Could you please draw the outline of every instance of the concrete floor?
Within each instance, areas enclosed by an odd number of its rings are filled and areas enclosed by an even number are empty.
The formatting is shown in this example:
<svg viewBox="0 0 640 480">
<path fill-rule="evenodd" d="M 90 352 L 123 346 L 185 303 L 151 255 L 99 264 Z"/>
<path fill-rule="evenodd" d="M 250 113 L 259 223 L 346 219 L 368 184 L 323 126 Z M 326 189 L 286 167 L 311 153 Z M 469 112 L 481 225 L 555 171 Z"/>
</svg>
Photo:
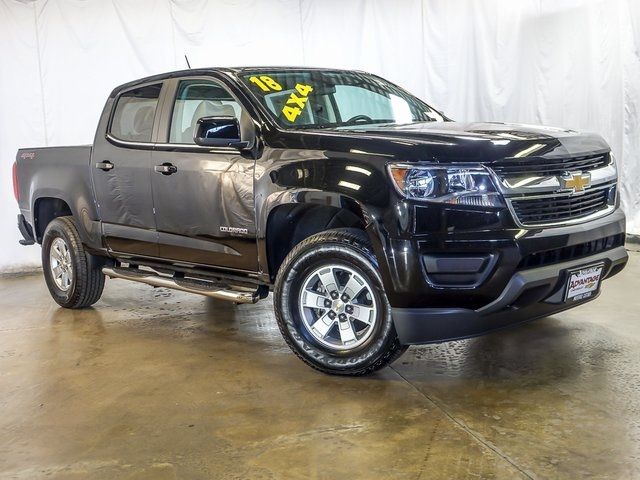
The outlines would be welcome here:
<svg viewBox="0 0 640 480">
<path fill-rule="evenodd" d="M 412 348 L 391 367 L 367 378 L 348 379 L 325 376 L 308 368 L 295 357 L 280 338 L 269 301 L 240 306 L 122 281 L 109 281 L 102 300 L 93 309 L 74 311 L 59 309 L 48 296 L 41 276 L 0 279 L 0 478 L 86 478 L 169 479 L 174 478 L 303 479 L 326 478 L 372 479 L 525 478 L 640 478 L 640 254 L 633 253 L 630 268 L 604 285 L 603 297 L 589 305 L 512 330 L 470 340 Z"/>
</svg>

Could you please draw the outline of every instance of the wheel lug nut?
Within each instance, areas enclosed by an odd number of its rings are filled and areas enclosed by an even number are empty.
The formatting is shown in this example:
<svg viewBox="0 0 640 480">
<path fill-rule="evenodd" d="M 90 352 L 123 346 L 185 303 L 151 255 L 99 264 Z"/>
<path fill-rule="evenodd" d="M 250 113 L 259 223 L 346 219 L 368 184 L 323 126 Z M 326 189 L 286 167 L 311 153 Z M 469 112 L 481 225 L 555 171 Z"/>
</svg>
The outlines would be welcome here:
<svg viewBox="0 0 640 480">
<path fill-rule="evenodd" d="M 347 313 L 351 314 L 352 312 L 353 314 L 353 307 L 351 305 L 347 305 L 345 309 Z"/>
<path fill-rule="evenodd" d="M 348 295 L 344 294 L 343 294 L 341 298 L 342 301 L 344 302 L 348 302 L 349 300 L 349 299 Z"/>
<path fill-rule="evenodd" d="M 324 300 L 324 305 L 326 308 L 330 308 L 332 304 L 331 300 L 327 299 Z"/>
<path fill-rule="evenodd" d="M 336 313 L 334 311 L 330 311 L 328 314 L 328 315 L 330 319 L 334 319 L 336 317 Z"/>
<path fill-rule="evenodd" d="M 347 320 L 347 316 L 343 313 L 342 315 L 341 313 L 339 317 L 340 321 L 344 321 L 343 322 Z"/>
<path fill-rule="evenodd" d="M 333 291 L 332 293 L 331 291 L 331 296 L 333 299 L 337 299 L 338 297 L 339 296 L 337 291 Z"/>
</svg>

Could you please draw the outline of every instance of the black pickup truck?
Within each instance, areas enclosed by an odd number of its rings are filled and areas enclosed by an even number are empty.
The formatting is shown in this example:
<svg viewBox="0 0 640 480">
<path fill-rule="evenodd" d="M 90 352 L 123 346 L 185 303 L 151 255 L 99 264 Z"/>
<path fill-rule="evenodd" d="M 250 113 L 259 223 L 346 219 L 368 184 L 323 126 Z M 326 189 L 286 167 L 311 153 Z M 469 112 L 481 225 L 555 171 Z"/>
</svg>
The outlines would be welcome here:
<svg viewBox="0 0 640 480">
<path fill-rule="evenodd" d="M 360 375 L 379 369 L 397 358 L 409 345 L 469 337 L 578 306 L 598 296 L 602 281 L 625 267 L 625 217 L 619 206 L 616 163 L 602 137 L 563 129 L 496 123 L 456 123 L 399 87 L 368 73 L 325 69 L 260 67 L 187 70 L 149 77 L 119 86 L 111 93 L 99 121 L 93 146 L 20 149 L 14 167 L 14 190 L 20 209 L 18 225 L 26 244 L 41 243 L 45 280 L 55 301 L 65 308 L 92 306 L 101 296 L 106 276 L 202 294 L 239 303 L 253 303 L 273 292 L 276 317 L 285 341 L 300 358 L 314 368 L 331 374 Z"/>
</svg>

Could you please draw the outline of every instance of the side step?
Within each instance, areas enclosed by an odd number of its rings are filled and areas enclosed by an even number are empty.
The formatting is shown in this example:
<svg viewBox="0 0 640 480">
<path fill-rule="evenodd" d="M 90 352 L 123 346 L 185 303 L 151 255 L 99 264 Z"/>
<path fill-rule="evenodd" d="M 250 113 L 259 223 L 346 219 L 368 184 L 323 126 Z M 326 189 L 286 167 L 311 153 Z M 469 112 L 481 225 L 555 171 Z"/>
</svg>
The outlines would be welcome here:
<svg viewBox="0 0 640 480">
<path fill-rule="evenodd" d="M 103 267 L 102 272 L 107 276 L 111 278 L 118 278 L 146 284 L 156 287 L 164 287 L 191 293 L 199 294 L 223 300 L 227 300 L 237 303 L 256 303 L 260 297 L 257 291 L 252 291 L 243 287 L 238 287 L 238 290 L 221 288 L 212 282 L 188 278 L 173 278 L 159 275 L 155 273 L 132 268 L 110 267 Z"/>
</svg>

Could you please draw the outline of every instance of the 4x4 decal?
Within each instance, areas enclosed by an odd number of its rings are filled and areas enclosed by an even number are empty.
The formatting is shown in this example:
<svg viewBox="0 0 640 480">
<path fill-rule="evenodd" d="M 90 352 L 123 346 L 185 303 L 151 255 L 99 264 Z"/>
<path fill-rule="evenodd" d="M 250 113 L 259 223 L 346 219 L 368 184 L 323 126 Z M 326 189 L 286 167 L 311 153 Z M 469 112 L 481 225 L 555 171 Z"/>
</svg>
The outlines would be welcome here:
<svg viewBox="0 0 640 480">
<path fill-rule="evenodd" d="M 290 95 L 282 109 L 282 113 L 289 122 L 294 123 L 301 114 L 307 103 L 308 95 L 313 91 L 313 87 L 309 85 L 297 83 L 295 89 L 299 95 L 293 92 Z M 262 92 L 277 92 L 282 90 L 282 86 L 270 76 L 250 76 L 249 81 L 258 87 Z"/>
</svg>

